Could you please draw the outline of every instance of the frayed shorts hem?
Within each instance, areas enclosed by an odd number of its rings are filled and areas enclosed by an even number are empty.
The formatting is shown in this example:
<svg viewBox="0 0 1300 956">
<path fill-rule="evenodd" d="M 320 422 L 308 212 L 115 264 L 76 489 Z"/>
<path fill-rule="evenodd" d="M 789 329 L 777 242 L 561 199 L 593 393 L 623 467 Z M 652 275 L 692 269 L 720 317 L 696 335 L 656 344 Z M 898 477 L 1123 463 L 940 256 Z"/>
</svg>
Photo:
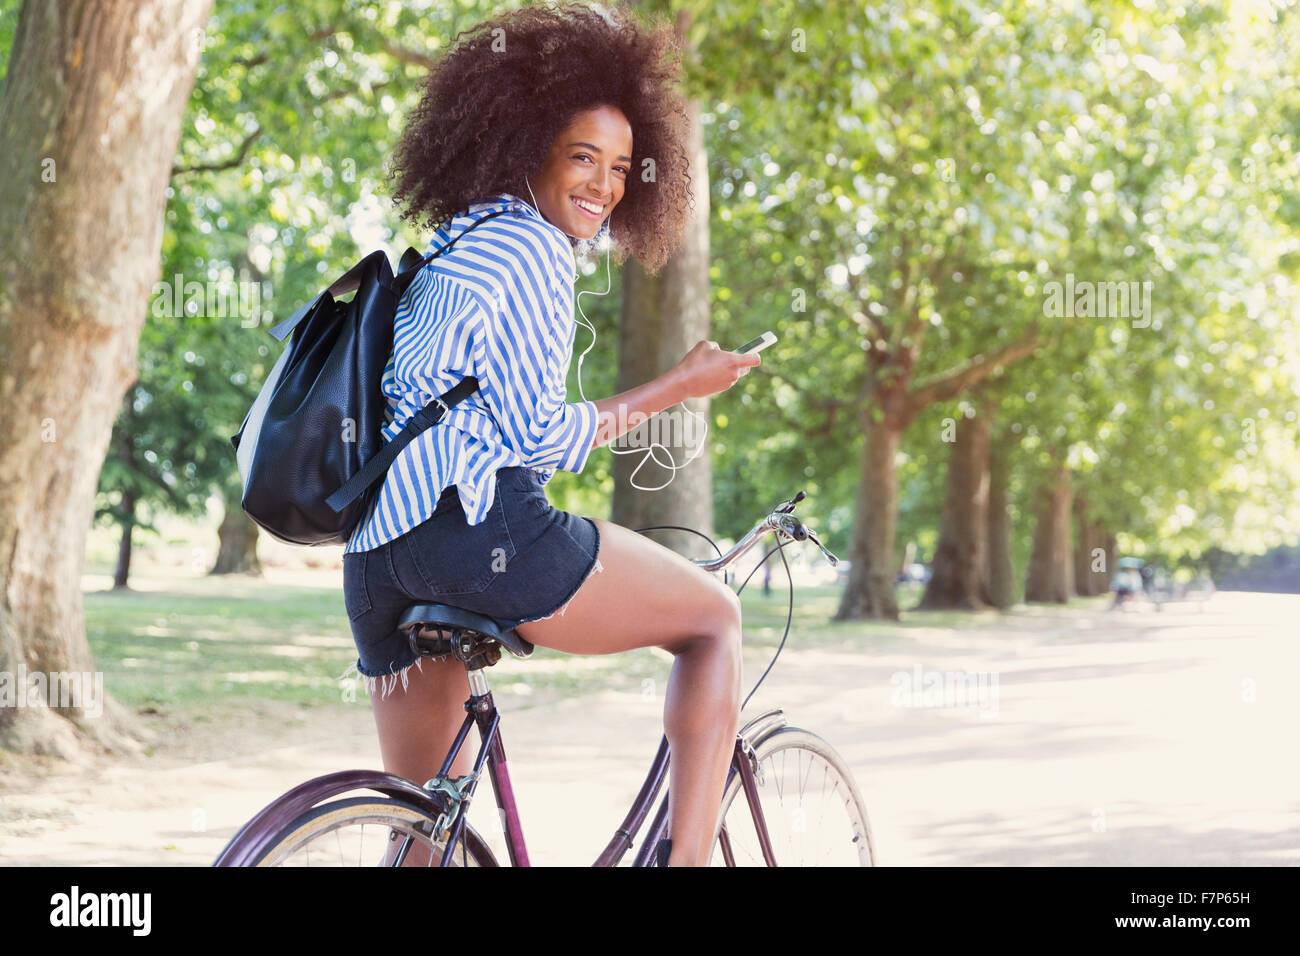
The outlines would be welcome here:
<svg viewBox="0 0 1300 956">
<path fill-rule="evenodd" d="M 409 687 L 409 671 L 412 666 L 422 669 L 422 664 L 426 659 L 434 662 L 451 659 L 451 655 L 441 655 L 431 658 L 416 657 L 399 667 L 395 661 L 389 672 L 382 672 L 372 675 L 365 672 L 359 659 L 336 679 L 341 682 L 360 677 L 369 696 L 373 697 L 377 686 L 379 686 L 381 699 L 388 697 L 395 689 L 398 678 L 402 683 L 403 692 Z"/>
<path fill-rule="evenodd" d="M 558 614 L 563 616 L 569 606 L 586 583 L 594 574 L 603 570 L 603 566 L 599 559 L 599 552 L 600 546 L 599 535 L 597 535 L 596 553 L 593 558 L 592 564 L 587 570 L 582 581 L 575 590 L 574 594 L 548 613 L 537 617 L 517 621 L 513 626 L 516 627 L 521 625 L 550 619 Z"/>
<path fill-rule="evenodd" d="M 412 666 L 422 669 L 422 664 L 426 659 L 435 662 L 454 659 L 451 654 L 431 657 L 412 656 L 412 659 L 400 665 L 394 662 L 389 671 L 370 674 L 365 671 L 359 658 L 336 680 L 347 681 L 355 675 L 361 678 L 369 696 L 373 697 L 378 685 L 381 699 L 385 699 L 393 692 L 400 677 L 404 693 L 409 687 L 409 671 Z M 604 569 L 599 559 L 599 541 L 598 537 L 596 552 L 591 565 L 575 592 L 559 606 L 547 614 L 516 622 L 513 627 L 537 621 L 548 620 L 559 614 L 563 616 L 572 602 L 588 579 Z"/>
</svg>

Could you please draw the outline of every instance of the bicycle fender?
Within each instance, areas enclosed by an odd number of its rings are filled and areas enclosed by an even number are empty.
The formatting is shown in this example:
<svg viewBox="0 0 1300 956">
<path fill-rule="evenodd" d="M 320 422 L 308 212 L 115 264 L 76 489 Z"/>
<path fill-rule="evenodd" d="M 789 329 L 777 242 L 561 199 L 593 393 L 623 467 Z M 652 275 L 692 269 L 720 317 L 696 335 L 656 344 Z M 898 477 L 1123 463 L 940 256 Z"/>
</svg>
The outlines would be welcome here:
<svg viewBox="0 0 1300 956">
<path fill-rule="evenodd" d="M 325 801 L 353 790 L 369 789 L 394 798 L 401 798 L 436 817 L 441 811 L 430 794 L 410 781 L 392 774 L 369 770 L 350 770 L 323 775 L 301 784 L 264 807 L 235 834 L 212 865 L 216 867 L 249 867 L 267 841 L 300 815 Z M 466 821 L 461 837 L 468 851 L 477 855 L 491 866 L 500 866 L 493 853 L 479 833 Z"/>
</svg>

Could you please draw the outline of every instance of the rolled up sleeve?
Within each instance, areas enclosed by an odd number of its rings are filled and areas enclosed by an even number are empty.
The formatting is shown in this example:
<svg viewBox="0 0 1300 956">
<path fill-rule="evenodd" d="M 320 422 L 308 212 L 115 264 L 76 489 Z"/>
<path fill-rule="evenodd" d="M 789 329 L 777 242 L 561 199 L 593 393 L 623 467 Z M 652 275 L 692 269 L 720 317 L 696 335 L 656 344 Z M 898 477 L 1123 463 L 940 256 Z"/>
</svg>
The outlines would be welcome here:
<svg viewBox="0 0 1300 956">
<path fill-rule="evenodd" d="M 571 295 L 550 251 L 525 242 L 510 251 L 503 290 L 492 308 L 481 309 L 485 382 L 481 382 L 486 403 L 497 419 L 506 442 L 529 466 L 581 472 L 591 451 L 597 425 L 597 409 L 592 401 L 568 403 L 565 380 L 569 360 L 572 322 Z"/>
</svg>

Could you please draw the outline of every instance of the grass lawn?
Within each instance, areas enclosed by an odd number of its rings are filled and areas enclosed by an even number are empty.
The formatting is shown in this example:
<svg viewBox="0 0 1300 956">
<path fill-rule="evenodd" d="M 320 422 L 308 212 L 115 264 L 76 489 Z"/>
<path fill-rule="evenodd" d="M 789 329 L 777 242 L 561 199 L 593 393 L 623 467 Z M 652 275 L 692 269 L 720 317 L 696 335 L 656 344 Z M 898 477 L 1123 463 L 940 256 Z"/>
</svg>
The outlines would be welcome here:
<svg viewBox="0 0 1300 956">
<path fill-rule="evenodd" d="M 366 705 L 366 691 L 355 675 L 339 680 L 357 658 L 339 587 L 283 585 L 239 576 L 219 577 L 133 575 L 131 592 L 112 592 L 99 577 L 83 594 L 88 637 L 97 668 L 105 673 L 105 689 L 127 707 L 194 720 L 245 706 L 249 700 L 274 700 L 303 706 Z M 539 647 L 526 662 L 505 655 L 490 671 L 490 686 L 541 700 L 608 688 L 639 690 L 646 679 L 663 680 L 669 668 L 670 656 L 657 649 L 641 649 L 621 654 L 584 657 L 568 655 Z"/>
<path fill-rule="evenodd" d="M 247 705 L 252 700 L 275 700 L 308 708 L 335 705 L 367 706 L 364 688 L 357 679 L 338 680 L 356 658 L 337 575 L 316 571 L 286 583 L 240 576 L 209 577 L 157 571 L 132 577 L 133 592 L 113 593 L 102 576 L 88 577 L 84 600 L 88 636 L 97 667 L 104 672 L 106 689 L 126 706 L 197 722 Z M 491 685 L 538 701 L 604 689 L 638 690 L 666 678 L 671 658 L 658 648 L 589 657 L 567 655 L 539 647 L 531 658 L 522 662 L 506 656 L 491 670 Z M 831 622 L 841 591 L 838 585 L 796 586 L 794 613 L 786 648 L 853 649 L 872 642 L 906 640 L 913 629 L 971 627 L 985 616 L 959 612 L 904 612 L 901 623 Z M 783 636 L 788 606 L 787 588 L 773 578 L 771 595 L 763 596 L 760 582 L 752 581 L 742 595 L 746 647 L 770 658 Z"/>
</svg>

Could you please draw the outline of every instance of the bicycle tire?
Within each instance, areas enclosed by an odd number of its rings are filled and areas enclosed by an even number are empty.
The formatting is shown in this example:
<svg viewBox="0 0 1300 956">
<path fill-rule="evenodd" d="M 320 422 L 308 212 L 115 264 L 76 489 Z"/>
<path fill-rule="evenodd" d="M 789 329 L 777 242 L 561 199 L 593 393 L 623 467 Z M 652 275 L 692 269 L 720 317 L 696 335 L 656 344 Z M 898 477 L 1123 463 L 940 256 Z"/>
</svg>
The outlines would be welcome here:
<svg viewBox="0 0 1300 956">
<path fill-rule="evenodd" d="M 878 864 L 865 803 L 846 762 L 824 738 L 804 729 L 786 726 L 768 733 L 754 745 L 759 799 L 777 866 L 873 866 Z M 740 775 L 733 767 L 724 795 L 710 859 L 710 866 L 766 866 L 753 816 L 743 792 Z M 810 825 L 802 783 L 797 806 L 786 806 L 786 771 L 793 768 L 796 780 L 809 778 L 820 763 L 824 796 L 827 782 L 838 801 L 827 795 L 818 810 L 818 820 Z M 823 828 L 828 804 L 832 812 L 831 827 L 843 828 L 841 834 L 826 841 L 837 855 L 828 859 L 821 854 L 810 863 L 800 852 L 810 846 L 811 839 L 799 835 Z M 725 823 L 732 860 L 728 863 L 721 837 Z M 839 817 L 835 812 L 841 802 L 845 813 Z M 796 763 L 789 767 L 792 753 Z"/>
<path fill-rule="evenodd" d="M 426 811 L 396 798 L 372 795 L 346 798 L 325 803 L 308 810 L 281 829 L 258 855 L 252 866 L 284 866 L 295 855 L 302 853 L 304 858 L 299 865 L 312 866 L 310 846 L 313 841 L 327 843 L 333 833 L 339 861 L 320 865 L 383 866 L 389 841 L 383 834 L 370 846 L 379 848 L 367 857 L 365 853 L 364 829 L 367 824 L 415 837 L 410 853 L 416 852 L 415 844 L 429 850 L 429 866 L 439 865 L 446 840 L 433 840 L 429 835 L 436 820 Z M 451 866 L 487 866 L 492 864 L 479 860 L 462 839 L 455 850 Z M 349 838 L 349 845 L 345 848 L 339 830 L 359 825 L 359 835 Z"/>
</svg>

